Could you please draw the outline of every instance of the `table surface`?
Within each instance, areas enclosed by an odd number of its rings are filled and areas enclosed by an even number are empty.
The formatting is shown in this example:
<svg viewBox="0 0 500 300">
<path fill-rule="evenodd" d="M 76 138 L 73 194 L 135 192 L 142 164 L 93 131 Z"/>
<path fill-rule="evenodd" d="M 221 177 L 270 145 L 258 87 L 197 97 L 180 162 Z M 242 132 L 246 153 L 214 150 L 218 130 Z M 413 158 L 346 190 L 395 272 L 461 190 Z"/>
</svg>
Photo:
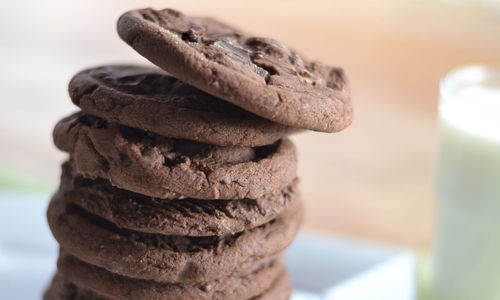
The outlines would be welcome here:
<svg viewBox="0 0 500 300">
<path fill-rule="evenodd" d="M 500 41 L 491 37 L 500 30 L 499 14 L 494 16 L 491 10 L 420 1 L 384 1 L 376 5 L 367 3 L 363 10 L 348 1 L 252 1 L 253 5 L 242 7 L 240 2 L 222 0 L 218 1 L 163 1 L 167 4 L 191 12 L 216 16 L 250 31 L 278 37 L 310 57 L 344 67 L 349 75 L 356 112 L 354 124 L 348 130 L 337 134 L 303 133 L 294 137 L 299 149 L 300 173 L 308 214 L 305 224 L 307 228 L 332 232 L 416 247 L 428 247 L 431 238 L 434 203 L 431 186 L 431 175 L 435 135 L 435 110 L 438 97 L 438 80 L 445 72 L 457 66 L 476 62 L 498 64 Z M 8 4 L 2 11 L 0 31 L 4 37 L 0 88 L 7 94 L 1 100 L 0 127 L 9 129 L 1 131 L 0 164 L 15 166 L 15 170 L 56 183 L 59 163 L 65 157 L 51 146 L 50 132 L 54 122 L 73 109 L 65 95 L 67 79 L 78 69 L 108 61 L 138 61 L 138 56 L 117 38 L 114 28 L 116 17 L 126 9 L 139 6 L 138 1 L 75 1 L 70 4 L 60 0 L 45 4 L 34 1 L 23 0 Z M 40 21 L 35 28 L 14 18 L 16 11 Z M 44 13 L 54 13 L 58 16 L 49 20 L 43 19 Z M 142 1 L 143 5 L 158 5 L 156 1 Z M 22 5 L 27 3 L 31 5 L 27 10 Z"/>
</svg>

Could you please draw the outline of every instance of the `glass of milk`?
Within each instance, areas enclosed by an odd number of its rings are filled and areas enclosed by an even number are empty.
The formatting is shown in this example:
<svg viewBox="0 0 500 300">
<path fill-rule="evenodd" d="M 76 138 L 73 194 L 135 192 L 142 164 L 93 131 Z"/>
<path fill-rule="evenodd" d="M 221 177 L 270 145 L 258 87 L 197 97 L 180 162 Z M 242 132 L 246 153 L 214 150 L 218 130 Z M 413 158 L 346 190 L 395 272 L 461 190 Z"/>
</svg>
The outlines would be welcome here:
<svg viewBox="0 0 500 300">
<path fill-rule="evenodd" d="M 500 70 L 479 66 L 470 66 L 450 72 L 442 81 L 440 88 L 441 96 L 439 108 L 439 135 L 436 174 L 434 183 L 438 205 L 435 241 L 432 256 L 431 295 L 433 300 L 500 300 Z"/>
</svg>

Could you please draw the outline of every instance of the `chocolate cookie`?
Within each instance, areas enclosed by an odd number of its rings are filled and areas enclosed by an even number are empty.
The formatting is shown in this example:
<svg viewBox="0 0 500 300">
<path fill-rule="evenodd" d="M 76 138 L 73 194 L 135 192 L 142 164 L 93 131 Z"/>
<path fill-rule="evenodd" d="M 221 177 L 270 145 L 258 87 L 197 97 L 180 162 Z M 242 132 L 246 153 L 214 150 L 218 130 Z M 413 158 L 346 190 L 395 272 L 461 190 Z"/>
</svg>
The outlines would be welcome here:
<svg viewBox="0 0 500 300">
<path fill-rule="evenodd" d="M 87 264 L 62 251 L 58 261 L 58 271 L 64 278 L 78 286 L 109 298 L 120 300 L 188 300 L 195 299 L 199 300 L 208 299 L 226 300 L 245 299 L 252 299 L 270 289 L 274 282 L 285 274 L 281 257 L 271 257 L 255 263 L 246 273 L 235 273 L 223 278 L 207 282 L 184 284 L 173 284 L 133 279 L 113 274 L 101 268 Z"/>
<path fill-rule="evenodd" d="M 113 300 L 110 298 L 105 297 L 97 294 L 91 291 L 78 287 L 72 283 L 64 279 L 60 274 L 56 274 L 53 278 L 49 286 L 43 296 L 43 300 Z"/>
<path fill-rule="evenodd" d="M 166 198 L 229 199 L 257 199 L 271 193 L 276 193 L 289 186 L 296 176 L 296 153 L 292 142 L 286 138 L 280 140 L 271 145 L 259 147 L 249 147 L 235 146 L 221 147 L 184 140 L 172 139 L 117 124 L 81 113 L 77 113 L 59 121 L 54 130 L 54 141 L 57 147 L 70 153 L 70 160 L 79 173 L 91 178 L 107 178 L 114 186 L 152 197 Z"/>
<path fill-rule="evenodd" d="M 44 295 L 43 300 L 115 300 L 115 299 L 102 296 L 88 290 L 79 287 L 61 277 L 62 275 L 56 274 Z M 248 300 L 287 300 L 290 298 L 291 290 L 289 279 L 286 273 L 282 273 L 269 289 L 259 296 L 253 297 Z"/>
<path fill-rule="evenodd" d="M 259 146 L 271 144 L 295 129 L 275 123 L 249 113 L 236 106 L 205 93 L 169 75 L 160 69 L 135 66 L 104 66 L 83 71 L 74 76 L 69 85 L 69 91 L 72 101 L 84 111 L 90 114 L 125 125 L 146 130 L 169 137 L 187 139 L 205 143 L 223 146 L 239 145 L 244 146 Z"/>
<path fill-rule="evenodd" d="M 221 98 L 267 119 L 294 127 L 329 132 L 339 131 L 351 124 L 353 112 L 343 69 L 324 66 L 317 62 L 310 62 L 274 39 L 251 36 L 241 31 L 212 19 L 204 18 L 190 17 L 172 9 L 156 10 L 148 8 L 128 12 L 121 16 L 117 26 L 120 37 L 142 55 L 152 62 L 181 80 L 217 97 Z"/>
<path fill-rule="evenodd" d="M 64 163 L 60 188 L 58 192 L 58 198 L 63 201 L 75 204 L 87 211 L 109 221 L 119 227 L 144 232 L 171 235 L 206 236 L 232 234 L 259 226 L 275 218 L 287 209 L 292 209 L 301 203 L 296 179 L 289 187 L 276 194 L 270 194 L 258 199 L 224 200 L 172 199 L 174 200 L 154 198 L 131 192 L 114 187 L 105 179 L 87 179 L 76 172 L 69 163 Z"/>
<path fill-rule="evenodd" d="M 233 235 L 198 237 L 153 234 L 121 229 L 104 220 L 89 214 L 76 206 L 60 201 L 56 196 L 50 204 L 47 212 L 49 225 L 54 236 L 61 246 L 73 255 L 84 261 L 124 276 L 162 282 L 187 282 L 208 281 L 246 268 L 257 260 L 279 253 L 287 247 L 295 237 L 301 222 L 303 208 L 299 207 L 293 211 L 288 211 L 276 219 L 265 224 Z"/>
<path fill-rule="evenodd" d="M 267 291 L 260 295 L 252 298 L 248 300 L 289 300 L 292 292 L 292 288 L 290 280 L 286 272 L 283 272 Z"/>
</svg>

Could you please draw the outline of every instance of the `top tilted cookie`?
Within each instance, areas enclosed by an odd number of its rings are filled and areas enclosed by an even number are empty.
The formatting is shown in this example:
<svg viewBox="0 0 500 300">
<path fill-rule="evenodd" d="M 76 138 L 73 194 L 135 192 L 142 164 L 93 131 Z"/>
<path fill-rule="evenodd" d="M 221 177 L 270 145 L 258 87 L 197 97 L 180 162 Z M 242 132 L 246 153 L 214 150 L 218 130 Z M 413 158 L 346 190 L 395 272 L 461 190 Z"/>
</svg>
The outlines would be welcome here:
<svg viewBox="0 0 500 300">
<path fill-rule="evenodd" d="M 202 90 L 265 118 L 276 122 L 295 127 L 328 132 L 340 131 L 351 124 L 353 111 L 343 69 L 324 66 L 319 63 L 307 61 L 278 41 L 269 38 L 255 37 L 212 19 L 186 16 L 172 9 L 156 10 L 148 8 L 128 12 L 121 16 L 118 22 L 118 34 L 139 53 L 174 76 Z"/>
</svg>

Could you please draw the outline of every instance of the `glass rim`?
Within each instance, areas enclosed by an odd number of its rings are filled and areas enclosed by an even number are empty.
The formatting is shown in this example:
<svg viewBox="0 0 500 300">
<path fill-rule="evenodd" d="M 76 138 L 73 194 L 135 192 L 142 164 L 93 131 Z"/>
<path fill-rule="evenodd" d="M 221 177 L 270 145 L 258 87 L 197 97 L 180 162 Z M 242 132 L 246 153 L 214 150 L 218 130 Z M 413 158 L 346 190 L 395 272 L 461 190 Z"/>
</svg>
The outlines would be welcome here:
<svg viewBox="0 0 500 300">
<path fill-rule="evenodd" d="M 489 78 L 497 78 L 500 82 L 500 68 L 489 67 L 485 65 L 477 64 L 473 65 L 468 65 L 460 67 L 453 69 L 447 73 L 441 78 L 439 86 L 440 90 L 440 95 L 449 98 L 460 98 L 455 93 L 457 88 L 460 83 L 466 82 L 469 84 L 477 84 L 483 82 Z"/>
<path fill-rule="evenodd" d="M 443 77 L 440 82 L 440 92 L 439 113 L 441 117 L 448 121 L 449 124 L 475 135 L 481 136 L 500 141 L 500 68 L 490 67 L 482 65 L 469 65 L 452 70 Z"/>
</svg>

